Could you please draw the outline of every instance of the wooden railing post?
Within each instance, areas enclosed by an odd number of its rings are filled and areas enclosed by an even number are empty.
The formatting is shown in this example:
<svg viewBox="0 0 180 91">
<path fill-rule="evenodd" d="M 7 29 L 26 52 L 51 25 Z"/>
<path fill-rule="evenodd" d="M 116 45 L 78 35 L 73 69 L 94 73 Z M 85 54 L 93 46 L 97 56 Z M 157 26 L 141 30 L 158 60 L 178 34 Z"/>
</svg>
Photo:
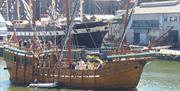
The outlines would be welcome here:
<svg viewBox="0 0 180 91">
<path fill-rule="evenodd" d="M 94 70 L 94 86 L 96 86 L 96 70 Z"/>
<path fill-rule="evenodd" d="M 83 74 L 84 74 L 82 69 L 81 80 L 81 85 L 83 88 L 83 82 L 84 84 L 83 79 L 84 81 Z"/>
<path fill-rule="evenodd" d="M 71 89 L 71 81 L 72 69 L 71 68 L 73 67 L 70 67 L 70 75 L 69 79 L 70 77 L 69 82 L 69 86 Z"/>
<path fill-rule="evenodd" d="M 25 59 L 24 57 L 25 60 L 23 60 L 21 61 L 24 61 L 24 85 L 26 81 L 26 56 L 26 55 L 25 53 L 25 57 L 24 55 Z"/>
</svg>

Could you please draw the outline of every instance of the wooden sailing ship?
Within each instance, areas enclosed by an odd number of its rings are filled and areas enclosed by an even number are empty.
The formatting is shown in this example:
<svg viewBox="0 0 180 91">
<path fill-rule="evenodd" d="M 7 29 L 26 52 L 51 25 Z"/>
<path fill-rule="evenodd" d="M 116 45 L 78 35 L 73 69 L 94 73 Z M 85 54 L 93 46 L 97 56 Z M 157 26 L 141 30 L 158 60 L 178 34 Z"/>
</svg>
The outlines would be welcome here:
<svg viewBox="0 0 180 91">
<path fill-rule="evenodd" d="M 142 55 L 141 53 L 137 52 L 136 53 L 138 54 L 131 54 L 132 56 L 127 57 L 127 55 L 121 55 L 122 57 L 109 58 L 110 61 L 105 61 L 101 64 L 99 63 L 95 63 L 93 67 L 94 68 L 89 67 L 75 68 L 74 69 L 72 65 L 70 66 L 68 62 L 63 61 L 58 64 L 60 66 L 56 66 L 56 64 L 58 60 L 56 59 L 57 51 L 52 51 L 41 53 L 37 56 L 32 53 L 29 51 L 24 51 L 24 50 L 12 47 L 6 47 L 4 56 L 4 60 L 5 60 L 7 64 L 7 68 L 9 69 L 10 77 L 11 81 L 16 83 L 23 84 L 28 84 L 32 83 L 36 80 L 41 83 L 58 82 L 62 84 L 62 85 L 66 87 L 83 88 L 132 88 L 136 87 L 140 79 L 141 74 L 146 61 L 151 59 L 150 55 L 152 55 L 151 53 Z"/>
<path fill-rule="evenodd" d="M 7 68 L 10 74 L 10 80 L 15 83 L 22 84 L 29 84 L 35 82 L 44 83 L 48 83 L 59 82 L 62 86 L 66 87 L 75 88 L 91 88 L 89 89 L 96 88 L 135 88 L 140 80 L 141 74 L 146 63 L 146 61 L 151 59 L 154 53 L 149 52 L 149 50 L 128 50 L 122 49 L 124 50 L 109 51 L 105 53 L 87 53 L 81 49 L 75 49 L 71 50 L 71 43 L 70 39 L 67 44 L 68 44 L 68 50 L 59 49 L 54 46 L 48 47 L 48 45 L 36 46 L 39 42 L 35 37 L 31 44 L 32 47 L 27 47 L 22 46 L 16 38 L 16 32 L 15 34 L 11 37 L 11 41 L 5 46 L 4 59 L 7 65 Z M 72 26 L 69 22 L 67 25 Z M 66 42 L 63 44 L 66 45 Z M 69 20 L 67 17 L 68 22 Z"/>
</svg>

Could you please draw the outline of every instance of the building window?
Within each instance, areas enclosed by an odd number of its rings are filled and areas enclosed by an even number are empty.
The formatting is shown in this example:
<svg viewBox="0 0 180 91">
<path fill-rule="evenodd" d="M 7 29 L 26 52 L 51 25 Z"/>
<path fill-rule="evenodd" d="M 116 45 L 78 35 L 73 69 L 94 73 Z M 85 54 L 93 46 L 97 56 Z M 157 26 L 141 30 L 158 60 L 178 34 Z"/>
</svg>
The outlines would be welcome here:
<svg viewBox="0 0 180 91">
<path fill-rule="evenodd" d="M 168 21 L 168 17 L 165 17 L 164 20 L 166 23 Z"/>
<path fill-rule="evenodd" d="M 175 16 L 173 17 L 169 17 L 170 22 L 176 22 L 177 21 L 177 17 Z"/>
<path fill-rule="evenodd" d="M 159 28 L 159 24 L 160 25 L 158 20 L 134 20 L 131 26 L 132 29 L 155 29 Z"/>
<path fill-rule="evenodd" d="M 5 23 L 4 22 L 0 22 L 0 27 L 5 27 Z"/>
</svg>

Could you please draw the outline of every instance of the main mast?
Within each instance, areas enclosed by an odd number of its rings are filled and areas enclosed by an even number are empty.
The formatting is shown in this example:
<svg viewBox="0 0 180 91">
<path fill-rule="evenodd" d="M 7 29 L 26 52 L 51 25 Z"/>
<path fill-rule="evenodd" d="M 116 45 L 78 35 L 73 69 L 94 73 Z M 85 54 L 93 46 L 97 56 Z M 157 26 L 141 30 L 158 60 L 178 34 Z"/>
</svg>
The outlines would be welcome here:
<svg viewBox="0 0 180 91">
<path fill-rule="evenodd" d="M 70 14 L 69 13 L 70 10 L 69 5 L 70 4 L 69 0 L 65 0 L 66 5 L 65 3 L 66 7 L 66 12 L 67 24 L 65 38 L 64 42 L 61 49 L 61 53 L 59 59 L 60 62 L 63 58 L 63 52 L 66 46 L 68 41 L 70 38 L 71 32 L 73 29 L 74 23 L 75 15 L 77 15 L 78 11 L 77 13 L 77 8 L 79 1 L 80 0 L 77 0 L 76 5 L 75 3 L 75 7 L 72 14 L 71 18 L 69 18 Z M 69 51 L 70 49 L 69 53 L 71 53 L 71 44 L 70 42 Z M 70 60 L 71 62 L 71 58 L 70 56 Z M 68 55 L 71 56 L 71 55 L 72 54 Z"/>
<path fill-rule="evenodd" d="M 68 52 L 68 56 L 67 61 L 69 65 L 72 61 L 72 55 L 70 54 L 72 54 L 71 41 L 71 33 L 69 36 L 68 44 L 67 42 Z M 65 7 L 66 15 L 67 23 L 67 27 L 68 29 L 66 30 L 69 30 L 70 20 L 69 16 L 70 16 L 69 12 L 70 14 L 69 10 L 70 11 L 69 9 L 70 1 L 68 0 L 65 1 L 66 9 Z"/>
<path fill-rule="evenodd" d="M 7 21 L 9 21 L 9 1 L 8 0 L 6 1 L 6 5 L 7 17 Z"/>
</svg>

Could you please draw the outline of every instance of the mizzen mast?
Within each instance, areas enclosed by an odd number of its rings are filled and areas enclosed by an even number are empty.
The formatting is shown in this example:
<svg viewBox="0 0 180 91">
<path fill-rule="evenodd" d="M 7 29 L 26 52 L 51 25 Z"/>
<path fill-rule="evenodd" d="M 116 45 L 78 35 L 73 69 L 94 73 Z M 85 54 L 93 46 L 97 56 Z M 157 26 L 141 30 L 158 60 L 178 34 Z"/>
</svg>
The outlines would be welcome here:
<svg viewBox="0 0 180 91">
<path fill-rule="evenodd" d="M 125 37 L 126 33 L 128 30 L 128 25 L 130 25 L 129 22 L 131 21 L 131 17 L 135 10 L 136 5 L 137 7 L 138 1 L 139 0 L 135 0 L 134 5 L 130 13 L 129 12 L 129 6 L 131 2 L 131 0 L 127 0 L 126 13 L 125 14 L 124 25 L 125 23 L 124 27 L 121 39 L 120 38 L 120 43 L 118 47 L 118 49 L 124 50 L 123 49 L 125 41 Z"/>
<path fill-rule="evenodd" d="M 16 4 L 17 10 L 17 20 L 20 21 L 20 2 L 21 1 L 17 0 L 17 4 L 16 2 L 17 6 Z"/>
<path fill-rule="evenodd" d="M 84 0 L 80 0 L 80 14 L 81 22 L 84 22 L 84 15 L 83 8 Z"/>
</svg>

